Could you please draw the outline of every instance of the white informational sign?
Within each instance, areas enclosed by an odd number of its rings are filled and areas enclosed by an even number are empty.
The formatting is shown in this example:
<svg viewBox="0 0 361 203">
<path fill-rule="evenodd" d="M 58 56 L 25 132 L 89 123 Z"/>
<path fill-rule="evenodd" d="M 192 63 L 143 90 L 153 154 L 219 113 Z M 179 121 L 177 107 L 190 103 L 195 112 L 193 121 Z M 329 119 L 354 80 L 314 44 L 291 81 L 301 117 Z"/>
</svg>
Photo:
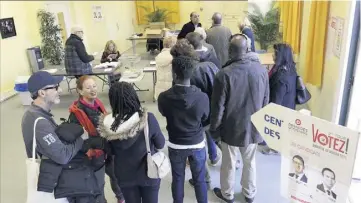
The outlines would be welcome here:
<svg viewBox="0 0 361 203">
<path fill-rule="evenodd" d="M 93 18 L 95 21 L 99 21 L 103 20 L 102 7 L 100 6 L 93 6 L 92 9 L 93 14 Z"/>
<path fill-rule="evenodd" d="M 264 139 L 270 147 L 280 152 L 282 156 L 281 177 L 281 190 L 282 196 L 293 202 L 301 203 L 345 203 L 347 199 L 352 176 L 359 137 L 359 132 L 354 131 L 345 127 L 314 117 L 271 103 L 259 111 L 252 115 L 251 120 Z"/>
<path fill-rule="evenodd" d="M 335 34 L 335 38 L 333 46 L 333 51 L 334 55 L 340 58 L 342 46 L 342 42 L 344 27 L 344 19 L 340 17 L 336 17 L 338 18 L 334 18 L 332 19 L 336 19 Z"/>
</svg>

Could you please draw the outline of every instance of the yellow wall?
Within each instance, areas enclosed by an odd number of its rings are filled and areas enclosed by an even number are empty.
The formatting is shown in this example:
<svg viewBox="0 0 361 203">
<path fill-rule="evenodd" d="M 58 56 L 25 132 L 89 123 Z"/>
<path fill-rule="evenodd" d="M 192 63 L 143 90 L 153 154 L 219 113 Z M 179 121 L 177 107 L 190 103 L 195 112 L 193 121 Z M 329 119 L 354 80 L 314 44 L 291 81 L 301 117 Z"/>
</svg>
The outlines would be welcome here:
<svg viewBox="0 0 361 203">
<path fill-rule="evenodd" d="M 70 24 L 79 24 L 84 27 L 85 35 L 85 42 L 88 53 L 98 52 L 101 54 L 107 41 L 111 39 L 117 43 L 119 51 L 123 52 L 130 48 L 132 44 L 125 39 L 134 33 L 135 17 L 135 9 L 133 1 L 73 1 L 63 3 L 69 5 L 71 20 Z M 1 54 L 0 58 L 1 64 L 0 68 L 1 82 L 0 90 L 1 94 L 1 98 L 14 89 L 14 81 L 18 75 L 30 75 L 30 69 L 26 53 L 26 49 L 33 46 L 41 46 L 41 38 L 39 34 L 39 24 L 36 15 L 37 11 L 46 7 L 46 1 L 0 1 L 1 13 L 1 18 L 14 17 L 15 25 L 17 33 L 16 37 L 4 39 L 0 39 L 1 46 L 0 50 Z M 98 5 L 102 6 L 102 12 L 104 16 L 103 21 L 97 22 L 92 19 L 92 5 Z"/>
<path fill-rule="evenodd" d="M 12 1 L 0 1 L 0 6 L 1 10 L 0 14 L 0 18 L 14 17 L 14 19 L 17 36 L 0 40 L 0 74 L 1 78 L 0 82 L 0 91 L 2 96 L 8 92 L 13 90 L 14 86 L 14 81 L 18 75 L 27 75 L 30 73 L 30 69 L 26 53 L 26 49 L 33 46 L 39 45 L 41 41 L 38 30 L 39 26 L 37 21 L 36 14 L 37 10 L 43 7 L 43 3 L 35 1 L 26 2 Z"/>
<path fill-rule="evenodd" d="M 346 60 L 341 56 L 341 59 L 333 55 L 332 51 L 334 39 L 328 34 L 326 44 L 326 50 L 332 50 L 326 56 L 324 64 L 322 87 L 318 88 L 311 85 L 307 85 L 309 90 L 312 95 L 312 99 L 308 102 L 308 106 L 312 112 L 313 115 L 320 118 L 335 122 L 336 116 L 336 109 L 338 104 L 338 100 L 340 88 L 341 73 L 344 66 L 343 66 Z M 351 2 L 347 1 L 332 1 L 330 4 L 329 18 L 331 16 L 337 16 L 341 17 L 345 19 L 343 43 L 343 47 L 341 53 L 344 53 L 346 48 L 345 44 L 346 42 L 346 38 L 349 26 L 349 18 Z M 299 72 L 304 73 L 306 46 L 308 29 L 307 22 L 308 22 L 311 5 L 311 1 L 305 1 L 304 6 L 303 23 L 301 37 L 301 49 L 299 59 Z M 328 30 L 329 34 L 331 32 Z"/>
<path fill-rule="evenodd" d="M 135 16 L 135 6 L 133 1 L 74 1 L 70 3 L 71 7 L 71 13 L 74 23 L 78 24 L 84 27 L 84 34 L 85 38 L 84 42 L 89 53 L 97 52 L 101 53 L 104 49 L 106 42 L 111 39 L 115 41 L 120 52 L 124 52 L 131 47 L 131 43 L 125 39 L 134 34 Z M 92 6 L 96 6 L 102 6 L 102 11 L 104 19 L 101 21 L 94 21 L 92 17 Z"/>
</svg>

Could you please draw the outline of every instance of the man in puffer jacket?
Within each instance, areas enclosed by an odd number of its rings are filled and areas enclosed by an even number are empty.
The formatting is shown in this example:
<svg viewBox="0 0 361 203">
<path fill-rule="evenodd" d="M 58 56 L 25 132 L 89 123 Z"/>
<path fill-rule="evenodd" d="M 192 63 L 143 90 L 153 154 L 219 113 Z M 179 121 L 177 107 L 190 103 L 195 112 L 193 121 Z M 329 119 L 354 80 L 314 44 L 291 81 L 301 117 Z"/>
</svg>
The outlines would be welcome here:
<svg viewBox="0 0 361 203">
<path fill-rule="evenodd" d="M 67 73 L 78 78 L 83 75 L 86 75 L 92 73 L 92 67 L 90 63 L 90 62 L 94 60 L 94 56 L 92 55 L 88 55 L 83 42 L 83 33 L 84 33 L 82 28 L 78 26 L 76 26 L 72 28 L 70 37 L 66 40 L 65 47 L 65 68 Z"/>
<path fill-rule="evenodd" d="M 193 47 L 195 50 L 201 62 L 207 62 L 205 61 L 211 62 L 217 66 L 219 70 L 220 68 L 221 70 L 221 64 L 216 55 L 213 51 L 204 46 L 203 45 L 202 41 L 202 37 L 199 33 L 195 32 L 192 32 L 187 34 L 186 38 Z"/>
</svg>

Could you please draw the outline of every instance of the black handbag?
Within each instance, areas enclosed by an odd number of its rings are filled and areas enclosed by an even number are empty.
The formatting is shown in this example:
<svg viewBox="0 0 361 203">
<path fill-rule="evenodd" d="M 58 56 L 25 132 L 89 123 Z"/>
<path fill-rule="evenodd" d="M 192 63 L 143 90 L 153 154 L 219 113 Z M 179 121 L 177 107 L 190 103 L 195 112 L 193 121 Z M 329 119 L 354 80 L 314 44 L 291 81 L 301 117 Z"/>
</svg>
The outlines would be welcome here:
<svg viewBox="0 0 361 203">
<path fill-rule="evenodd" d="M 304 83 L 303 82 L 302 78 L 299 76 L 297 76 L 296 87 L 296 104 L 304 104 L 308 102 L 311 98 L 311 95 L 307 89 Z"/>
</svg>

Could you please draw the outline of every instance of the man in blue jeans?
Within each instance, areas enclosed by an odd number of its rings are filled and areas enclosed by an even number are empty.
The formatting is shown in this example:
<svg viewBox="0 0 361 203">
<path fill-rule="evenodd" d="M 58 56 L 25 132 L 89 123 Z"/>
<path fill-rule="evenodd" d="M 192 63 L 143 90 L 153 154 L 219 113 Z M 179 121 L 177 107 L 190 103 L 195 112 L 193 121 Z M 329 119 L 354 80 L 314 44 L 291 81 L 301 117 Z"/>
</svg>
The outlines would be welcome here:
<svg viewBox="0 0 361 203">
<path fill-rule="evenodd" d="M 158 107 L 160 112 L 167 120 L 167 128 L 169 136 L 169 155 L 172 171 L 172 194 L 174 203 L 183 203 L 184 193 L 184 188 L 186 161 L 188 158 L 194 182 L 196 197 L 198 203 L 208 203 L 207 196 L 207 185 L 205 180 L 206 170 L 205 161 L 206 163 L 206 154 L 204 136 L 204 130 L 202 124 L 208 117 L 209 113 L 209 102 L 207 94 L 203 93 L 199 88 L 191 85 L 190 80 L 194 67 L 194 63 L 192 57 L 181 56 L 172 58 L 172 72 L 175 85 L 168 90 L 160 94 L 158 100 Z"/>
<path fill-rule="evenodd" d="M 213 82 L 216 75 L 219 70 L 217 66 L 213 63 L 206 60 L 202 60 L 206 57 L 203 55 L 209 55 L 209 53 L 201 50 L 196 50 L 195 47 L 201 47 L 202 40 L 201 35 L 197 33 L 192 32 L 187 34 L 186 39 L 178 40 L 177 44 L 173 46 L 173 47 L 170 53 L 174 57 L 182 56 L 186 56 L 190 57 L 194 59 L 195 67 L 192 76 L 190 80 L 191 84 L 199 88 L 203 92 L 207 94 L 209 101 L 211 100 L 213 88 Z M 209 129 L 210 120 L 209 116 L 202 124 L 206 132 L 206 138 L 207 142 L 208 154 L 210 161 L 211 165 L 214 166 L 218 164 L 220 160 L 220 156 L 217 151 L 217 146 L 207 129 Z M 208 168 L 207 170 L 206 181 L 208 185 L 210 185 L 211 179 L 208 173 Z M 194 187 L 194 181 L 190 178 L 189 183 Z"/>
</svg>

